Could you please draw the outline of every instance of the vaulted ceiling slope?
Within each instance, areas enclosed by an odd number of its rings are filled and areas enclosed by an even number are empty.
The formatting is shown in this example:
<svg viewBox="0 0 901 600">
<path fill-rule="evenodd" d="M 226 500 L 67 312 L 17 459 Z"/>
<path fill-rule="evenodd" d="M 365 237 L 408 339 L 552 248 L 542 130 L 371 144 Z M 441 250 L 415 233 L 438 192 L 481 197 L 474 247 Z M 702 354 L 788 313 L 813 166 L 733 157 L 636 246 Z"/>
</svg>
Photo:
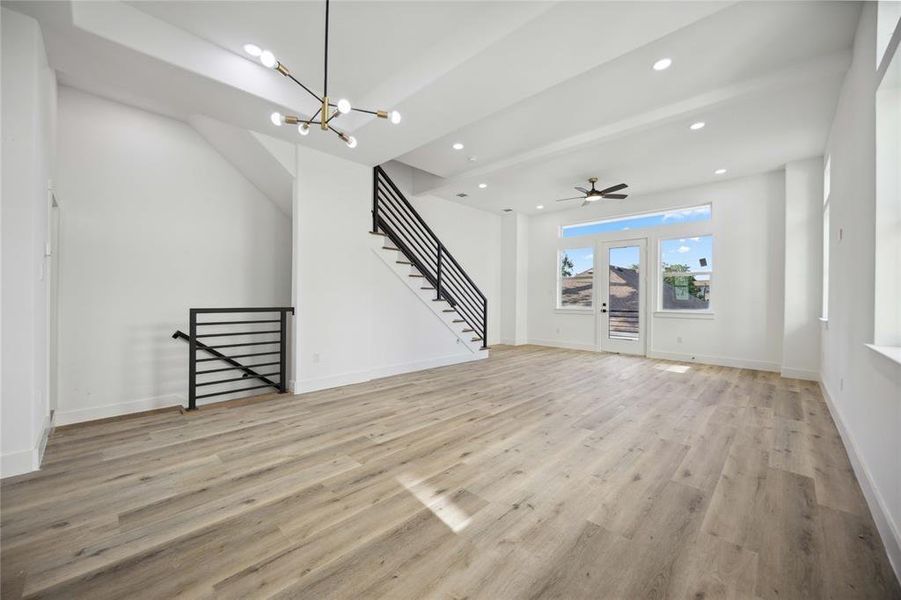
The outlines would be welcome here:
<svg viewBox="0 0 901 600">
<path fill-rule="evenodd" d="M 331 11 L 330 96 L 347 98 L 357 105 L 400 110 L 405 119 L 398 127 L 360 115 L 341 116 L 340 124 L 360 141 L 353 151 L 325 134 L 299 138 L 294 128 L 271 126 L 267 116 L 273 111 L 311 115 L 316 108 L 310 98 L 288 80 L 248 59 L 240 49 L 248 41 L 272 49 L 299 79 L 318 89 L 322 84 L 323 4 L 319 2 L 6 2 L 2 4 L 35 17 L 41 22 L 50 61 L 62 83 L 188 121 L 204 117 L 302 144 L 369 165 L 397 159 L 428 173 L 421 190 L 454 200 L 461 191 L 470 195 L 461 201 L 489 211 L 509 207 L 525 212 L 565 207 L 552 202 L 595 174 L 600 185 L 628 181 L 632 194 L 706 182 L 717 168 L 728 168 L 728 176 L 757 172 L 821 152 L 848 59 L 860 6 L 852 2 L 462 2 L 442 1 L 333 2 Z M 670 69 L 655 72 L 650 65 L 663 56 L 673 59 Z M 707 127 L 690 132 L 688 124 L 701 119 Z"/>
</svg>

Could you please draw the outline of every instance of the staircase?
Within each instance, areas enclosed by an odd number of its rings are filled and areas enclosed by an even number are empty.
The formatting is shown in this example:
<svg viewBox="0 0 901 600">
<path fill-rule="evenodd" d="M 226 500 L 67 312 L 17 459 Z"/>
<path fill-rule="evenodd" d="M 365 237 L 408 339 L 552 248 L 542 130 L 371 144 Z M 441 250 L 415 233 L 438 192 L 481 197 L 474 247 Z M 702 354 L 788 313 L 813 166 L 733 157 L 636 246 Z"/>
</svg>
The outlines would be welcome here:
<svg viewBox="0 0 901 600">
<path fill-rule="evenodd" d="M 472 351 L 487 355 L 487 299 L 381 167 L 375 166 L 373 176 L 372 232 L 377 245 L 374 249 L 392 269 L 423 301 L 431 303 L 433 310 L 456 336 Z"/>
</svg>

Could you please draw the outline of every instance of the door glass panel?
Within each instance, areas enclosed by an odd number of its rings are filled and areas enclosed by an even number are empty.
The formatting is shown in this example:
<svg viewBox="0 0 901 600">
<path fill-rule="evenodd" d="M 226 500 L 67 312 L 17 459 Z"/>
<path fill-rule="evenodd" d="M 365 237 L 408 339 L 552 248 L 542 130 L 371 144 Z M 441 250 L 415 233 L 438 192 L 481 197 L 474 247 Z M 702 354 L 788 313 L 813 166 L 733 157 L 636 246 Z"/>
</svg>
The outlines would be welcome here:
<svg viewBox="0 0 901 600">
<path fill-rule="evenodd" d="M 635 340 L 639 339 L 640 261 L 640 250 L 639 246 L 609 248 L 609 256 L 608 335 L 610 339 L 620 339 Z"/>
</svg>

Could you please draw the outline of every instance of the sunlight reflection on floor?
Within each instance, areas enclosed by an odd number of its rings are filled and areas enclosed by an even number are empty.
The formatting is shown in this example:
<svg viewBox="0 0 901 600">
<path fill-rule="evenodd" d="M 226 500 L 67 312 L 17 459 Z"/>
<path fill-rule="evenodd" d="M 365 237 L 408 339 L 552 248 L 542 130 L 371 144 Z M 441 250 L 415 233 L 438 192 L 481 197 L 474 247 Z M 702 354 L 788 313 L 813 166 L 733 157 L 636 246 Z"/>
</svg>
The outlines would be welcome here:
<svg viewBox="0 0 901 600">
<path fill-rule="evenodd" d="M 461 509 L 454 504 L 447 495 L 437 493 L 435 489 L 406 473 L 397 476 L 396 480 L 413 494 L 415 498 L 428 508 L 446 525 L 455 533 L 462 531 L 469 525 L 471 518 Z"/>
<path fill-rule="evenodd" d="M 654 367 L 659 370 L 664 370 L 668 372 L 681 373 L 685 373 L 692 368 L 688 365 L 675 365 L 659 364 Z"/>
</svg>

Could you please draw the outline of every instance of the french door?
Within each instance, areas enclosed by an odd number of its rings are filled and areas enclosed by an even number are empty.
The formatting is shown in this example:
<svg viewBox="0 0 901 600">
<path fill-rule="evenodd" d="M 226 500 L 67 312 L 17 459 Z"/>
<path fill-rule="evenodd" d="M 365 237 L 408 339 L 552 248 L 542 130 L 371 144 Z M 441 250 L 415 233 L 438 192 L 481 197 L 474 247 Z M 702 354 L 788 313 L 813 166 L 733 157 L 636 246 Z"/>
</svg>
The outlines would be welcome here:
<svg viewBox="0 0 901 600">
<path fill-rule="evenodd" d="M 647 276 L 647 239 L 634 239 L 599 243 L 596 250 L 598 270 L 597 279 L 599 297 L 597 302 L 598 318 L 598 347 L 600 351 L 645 355 Z"/>
</svg>

